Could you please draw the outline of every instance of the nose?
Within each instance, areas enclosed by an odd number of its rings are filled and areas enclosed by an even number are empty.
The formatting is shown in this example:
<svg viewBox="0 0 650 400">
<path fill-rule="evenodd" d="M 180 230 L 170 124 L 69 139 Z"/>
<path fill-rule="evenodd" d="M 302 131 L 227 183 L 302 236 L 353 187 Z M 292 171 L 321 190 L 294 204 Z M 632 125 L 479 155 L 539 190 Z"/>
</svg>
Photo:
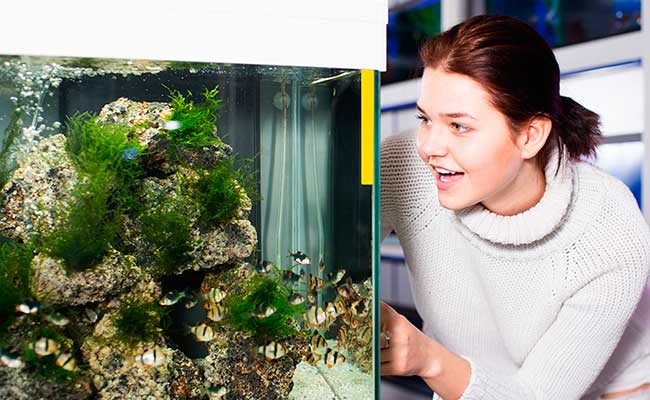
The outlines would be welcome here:
<svg viewBox="0 0 650 400">
<path fill-rule="evenodd" d="M 431 157 L 444 157 L 448 151 L 447 139 L 444 130 L 444 129 L 435 124 L 431 126 L 421 126 L 418 132 L 418 150 L 423 159 L 427 160 Z"/>
</svg>

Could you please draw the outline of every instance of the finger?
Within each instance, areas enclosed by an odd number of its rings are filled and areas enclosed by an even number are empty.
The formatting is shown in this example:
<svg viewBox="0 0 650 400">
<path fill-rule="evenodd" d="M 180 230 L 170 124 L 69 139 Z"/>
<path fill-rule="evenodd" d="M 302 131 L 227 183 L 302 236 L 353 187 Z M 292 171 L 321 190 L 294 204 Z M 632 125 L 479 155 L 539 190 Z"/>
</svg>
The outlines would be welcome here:
<svg viewBox="0 0 650 400">
<path fill-rule="evenodd" d="M 393 360 L 393 356 L 390 350 L 388 349 L 383 349 L 385 350 L 380 350 L 380 362 L 381 364 L 390 362 Z"/>
<path fill-rule="evenodd" d="M 382 327 L 382 330 L 388 329 L 388 327 L 392 326 L 392 323 L 396 316 L 401 315 L 395 311 L 391 306 L 382 301 L 380 304 L 380 323 Z"/>
<path fill-rule="evenodd" d="M 392 363 L 388 362 L 384 363 L 380 363 L 380 375 L 394 375 L 395 373 L 394 367 Z"/>
</svg>

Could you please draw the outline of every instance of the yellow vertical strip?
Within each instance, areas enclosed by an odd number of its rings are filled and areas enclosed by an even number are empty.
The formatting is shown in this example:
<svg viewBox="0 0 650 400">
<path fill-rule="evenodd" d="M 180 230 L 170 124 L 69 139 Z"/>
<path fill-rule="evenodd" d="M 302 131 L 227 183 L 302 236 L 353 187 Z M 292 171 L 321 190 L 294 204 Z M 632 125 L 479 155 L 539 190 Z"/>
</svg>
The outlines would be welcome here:
<svg viewBox="0 0 650 400">
<path fill-rule="evenodd" d="M 361 73 L 361 185 L 372 185 L 374 182 L 374 151 L 375 97 L 375 93 L 374 70 L 362 70 Z"/>
</svg>

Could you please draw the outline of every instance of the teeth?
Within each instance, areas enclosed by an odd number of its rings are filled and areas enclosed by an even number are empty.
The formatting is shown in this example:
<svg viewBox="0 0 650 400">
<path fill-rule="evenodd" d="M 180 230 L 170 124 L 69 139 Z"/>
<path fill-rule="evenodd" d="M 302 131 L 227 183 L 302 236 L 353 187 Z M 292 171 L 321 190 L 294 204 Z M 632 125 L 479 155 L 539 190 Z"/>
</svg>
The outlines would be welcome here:
<svg viewBox="0 0 650 400">
<path fill-rule="evenodd" d="M 455 172 L 451 171 L 441 168 L 437 167 L 435 168 L 438 173 L 445 174 L 451 174 Z"/>
</svg>

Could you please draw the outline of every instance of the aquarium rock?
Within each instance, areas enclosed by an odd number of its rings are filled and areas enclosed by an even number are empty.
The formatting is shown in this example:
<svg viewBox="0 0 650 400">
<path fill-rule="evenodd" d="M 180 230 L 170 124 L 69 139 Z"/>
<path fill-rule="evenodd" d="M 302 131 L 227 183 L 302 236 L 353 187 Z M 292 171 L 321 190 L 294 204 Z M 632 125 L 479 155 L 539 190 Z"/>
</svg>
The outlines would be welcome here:
<svg viewBox="0 0 650 400">
<path fill-rule="evenodd" d="M 46 301 L 51 304 L 80 305 L 88 303 L 100 302 L 133 286 L 143 272 L 135 264 L 134 258 L 129 255 L 124 255 L 116 250 L 111 249 L 101 262 L 97 266 L 85 271 L 67 273 L 62 260 L 51 258 L 42 254 L 36 255 L 32 262 L 32 271 L 31 280 L 32 292 L 37 299 Z"/>
<path fill-rule="evenodd" d="M 142 160 L 142 164 L 146 173 L 151 176 L 159 176 L 166 177 L 176 172 L 180 166 L 208 169 L 216 165 L 222 160 L 232 154 L 232 148 L 227 144 L 220 142 L 209 146 L 187 149 L 172 145 L 167 138 L 164 129 L 173 112 L 172 108 L 168 103 L 156 102 L 137 102 L 124 98 L 120 98 L 115 101 L 104 106 L 99 115 L 99 121 L 128 124 L 136 128 L 136 135 L 140 143 L 148 148 Z"/>
<path fill-rule="evenodd" d="M 0 191 L 0 233 L 8 237 L 26 241 L 32 233 L 48 234 L 66 218 L 65 212 L 68 199 L 77 181 L 77 174 L 65 149 L 66 139 L 64 135 L 58 134 L 43 139 L 39 142 L 36 151 L 29 153 L 18 159 L 18 167 L 14 172 L 10 180 Z"/>
<path fill-rule="evenodd" d="M 261 356 L 256 356 L 254 351 L 258 345 L 251 336 L 224 327 L 217 331 L 217 338 L 208 345 L 209 355 L 205 358 L 204 369 L 205 385 L 212 386 L 222 385 L 228 388 L 229 394 L 228 398 L 241 399 L 286 399 L 293 388 L 293 375 L 296 367 L 301 361 L 304 352 L 307 347 L 306 339 L 297 337 L 277 340 L 286 349 L 286 354 L 278 359 L 267 361 Z"/>
<path fill-rule="evenodd" d="M 3 366 L 0 370 L 0 399 L 9 400 L 44 400 L 54 399 L 81 400 L 90 398 L 92 391 L 91 386 L 86 382 L 58 382 L 40 377 L 28 372 L 24 369 L 3 368 Z"/>
<path fill-rule="evenodd" d="M 140 343 L 133 347 L 118 341 L 114 337 L 116 329 L 113 323 L 114 312 L 104 316 L 97 325 L 93 336 L 87 339 L 82 346 L 82 351 L 90 369 L 94 376 L 93 380 L 98 391 L 98 398 L 107 400 L 120 399 L 132 400 L 149 398 L 154 399 L 203 399 L 203 379 L 197 366 L 179 350 L 169 348 L 163 343 Z M 165 357 L 161 365 L 147 367 L 134 359 L 139 355 L 154 347 L 158 348 L 159 356 Z"/>
</svg>

